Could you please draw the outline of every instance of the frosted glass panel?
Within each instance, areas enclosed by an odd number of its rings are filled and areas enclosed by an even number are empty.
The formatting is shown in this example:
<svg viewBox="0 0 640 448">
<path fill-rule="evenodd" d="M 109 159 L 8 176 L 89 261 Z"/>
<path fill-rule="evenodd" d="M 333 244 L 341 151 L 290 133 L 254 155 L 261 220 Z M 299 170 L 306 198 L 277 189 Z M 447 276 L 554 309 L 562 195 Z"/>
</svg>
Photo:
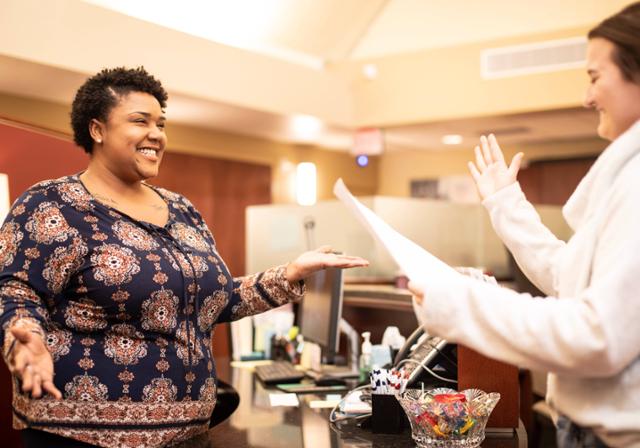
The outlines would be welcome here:
<svg viewBox="0 0 640 448">
<path fill-rule="evenodd" d="M 398 268 L 386 251 L 375 242 L 340 201 L 322 201 L 313 206 L 277 205 L 254 206 L 248 207 L 246 212 L 247 258 L 247 273 L 257 272 L 291 260 L 309 247 L 330 245 L 337 250 L 367 258 L 371 263 L 370 267 L 350 270 L 349 277 L 378 277 L 391 278 L 398 274 Z M 480 204 L 462 204 L 436 200 L 374 196 L 359 199 L 397 230 L 452 266 L 472 266 L 481 267 L 502 278 L 509 275 L 508 259 L 506 249 L 493 230 L 485 210 Z M 571 232 L 562 217 L 560 206 L 537 206 L 543 221 L 559 238 L 567 240 Z"/>
</svg>

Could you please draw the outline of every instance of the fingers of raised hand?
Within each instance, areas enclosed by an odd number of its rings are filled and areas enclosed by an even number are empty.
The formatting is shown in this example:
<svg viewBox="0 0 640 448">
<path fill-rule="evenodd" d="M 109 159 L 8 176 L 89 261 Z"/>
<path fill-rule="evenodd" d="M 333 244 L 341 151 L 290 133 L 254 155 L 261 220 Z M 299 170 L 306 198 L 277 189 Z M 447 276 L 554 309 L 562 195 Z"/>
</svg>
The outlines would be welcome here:
<svg viewBox="0 0 640 448">
<path fill-rule="evenodd" d="M 482 172 L 487 169 L 487 165 L 485 162 L 484 157 L 481 150 L 479 146 L 476 146 L 474 151 L 475 153 L 476 162 L 477 168 L 480 172 Z"/>
<path fill-rule="evenodd" d="M 488 138 L 488 143 L 493 161 L 497 162 L 504 163 L 504 157 L 496 138 L 494 134 L 490 134 Z"/>
<path fill-rule="evenodd" d="M 517 174 L 519 171 L 524 154 L 521 151 L 514 156 L 508 169 L 509 169 L 510 174 L 515 178 Z"/>
<path fill-rule="evenodd" d="M 481 176 L 478 170 L 475 165 L 471 162 L 468 162 L 468 168 L 474 180 L 477 182 L 480 180 L 480 176 Z"/>
<path fill-rule="evenodd" d="M 480 139 L 481 146 L 482 150 L 482 154 L 486 165 L 492 164 L 495 161 L 492 156 L 491 150 L 489 144 L 488 139 L 483 135 Z"/>
</svg>

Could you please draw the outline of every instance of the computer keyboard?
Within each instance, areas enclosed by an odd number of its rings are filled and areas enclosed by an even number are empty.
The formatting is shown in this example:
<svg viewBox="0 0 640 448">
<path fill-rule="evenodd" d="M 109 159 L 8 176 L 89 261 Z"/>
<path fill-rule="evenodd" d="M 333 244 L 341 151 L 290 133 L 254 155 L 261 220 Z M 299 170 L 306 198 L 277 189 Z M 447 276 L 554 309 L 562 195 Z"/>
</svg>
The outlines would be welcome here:
<svg viewBox="0 0 640 448">
<path fill-rule="evenodd" d="M 256 366 L 255 369 L 255 373 L 260 380 L 265 384 L 269 385 L 273 384 L 290 383 L 300 382 L 305 376 L 303 372 L 296 370 L 294 366 L 290 363 L 285 361 L 277 361 L 271 364 Z"/>
</svg>

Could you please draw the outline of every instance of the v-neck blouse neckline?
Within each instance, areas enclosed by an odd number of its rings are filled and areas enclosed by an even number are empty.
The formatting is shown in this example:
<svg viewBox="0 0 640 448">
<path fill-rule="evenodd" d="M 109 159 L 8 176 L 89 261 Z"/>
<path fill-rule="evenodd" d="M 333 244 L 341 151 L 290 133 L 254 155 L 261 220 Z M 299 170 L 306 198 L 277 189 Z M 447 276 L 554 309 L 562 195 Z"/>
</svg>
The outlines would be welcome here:
<svg viewBox="0 0 640 448">
<path fill-rule="evenodd" d="M 137 219 L 124 212 L 119 209 L 99 200 L 87 187 L 80 177 L 85 172 L 83 171 L 72 176 L 71 176 L 74 181 L 78 182 L 94 204 L 99 204 L 109 210 L 113 211 L 135 223 L 152 226 L 157 229 L 161 229 L 168 230 L 171 226 L 173 219 L 171 208 L 173 203 L 170 198 L 164 196 L 158 188 L 150 184 L 143 182 L 143 185 L 147 186 L 156 194 L 160 197 L 167 206 L 168 214 L 166 223 L 162 226 L 156 224 L 148 221 Z"/>
</svg>

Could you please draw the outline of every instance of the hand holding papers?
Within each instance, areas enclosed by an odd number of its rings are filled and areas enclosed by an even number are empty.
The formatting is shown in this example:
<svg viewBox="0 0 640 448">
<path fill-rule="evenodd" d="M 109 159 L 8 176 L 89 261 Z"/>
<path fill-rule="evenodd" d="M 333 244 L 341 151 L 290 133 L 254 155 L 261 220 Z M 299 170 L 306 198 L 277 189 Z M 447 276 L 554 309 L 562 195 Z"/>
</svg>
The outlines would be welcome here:
<svg viewBox="0 0 640 448">
<path fill-rule="evenodd" d="M 434 281 L 442 282 L 454 281 L 460 278 L 461 274 L 451 267 L 395 230 L 359 201 L 349 192 L 341 178 L 334 185 L 334 193 L 358 219 L 377 241 L 381 243 L 412 282 L 422 283 Z"/>
</svg>

